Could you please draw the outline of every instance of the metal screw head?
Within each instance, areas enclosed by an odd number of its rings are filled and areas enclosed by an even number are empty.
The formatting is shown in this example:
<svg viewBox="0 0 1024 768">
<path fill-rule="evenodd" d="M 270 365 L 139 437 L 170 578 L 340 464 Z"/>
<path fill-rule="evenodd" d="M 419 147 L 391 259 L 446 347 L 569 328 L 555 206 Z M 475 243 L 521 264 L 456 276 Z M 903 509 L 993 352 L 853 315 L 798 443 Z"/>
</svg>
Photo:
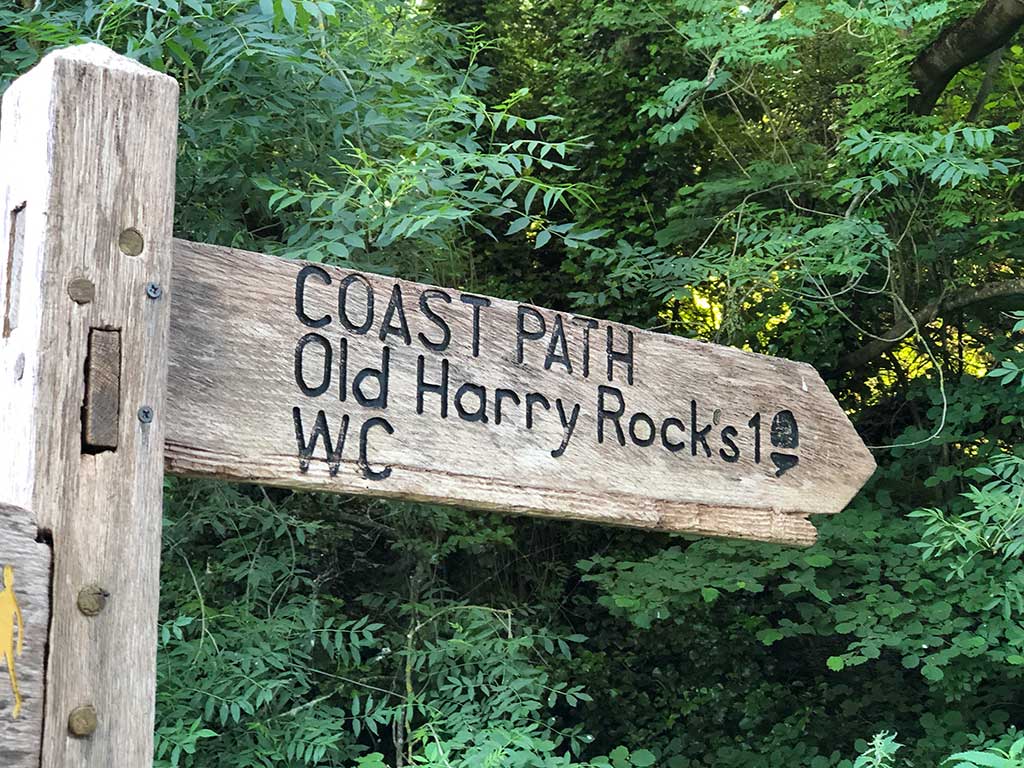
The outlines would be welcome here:
<svg viewBox="0 0 1024 768">
<path fill-rule="evenodd" d="M 90 303 L 95 299 L 95 286 L 91 281 L 85 278 L 76 278 L 69 283 L 67 287 L 67 292 L 70 298 L 76 303 L 82 305 Z"/>
<path fill-rule="evenodd" d="M 129 228 L 121 231 L 118 241 L 118 246 L 122 253 L 128 256 L 133 257 L 139 256 L 142 252 L 144 248 L 144 239 L 141 233 L 135 228 Z"/>
<path fill-rule="evenodd" d="M 87 737 L 92 735 L 96 730 L 98 723 L 97 711 L 93 705 L 84 705 L 76 708 L 70 713 L 68 721 L 68 727 L 71 734 L 77 737 Z"/>
<path fill-rule="evenodd" d="M 160 285 L 154 282 L 149 282 L 146 287 L 146 294 L 151 299 L 159 299 L 162 295 L 162 290 Z"/>
<path fill-rule="evenodd" d="M 77 602 L 78 607 L 81 613 L 86 616 L 95 616 L 102 612 L 106 605 L 109 593 L 98 586 L 91 585 L 84 588 L 79 592 Z"/>
<path fill-rule="evenodd" d="M 138 411 L 138 418 L 141 423 L 147 424 L 152 422 L 154 415 L 153 407 L 148 406 L 141 406 Z"/>
</svg>

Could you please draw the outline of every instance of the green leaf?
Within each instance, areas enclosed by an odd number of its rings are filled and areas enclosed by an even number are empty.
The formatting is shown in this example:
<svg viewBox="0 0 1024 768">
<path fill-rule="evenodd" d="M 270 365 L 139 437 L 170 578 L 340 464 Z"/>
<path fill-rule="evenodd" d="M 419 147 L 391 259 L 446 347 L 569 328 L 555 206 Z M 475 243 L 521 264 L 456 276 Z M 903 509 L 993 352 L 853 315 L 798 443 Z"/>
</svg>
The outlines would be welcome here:
<svg viewBox="0 0 1024 768">
<path fill-rule="evenodd" d="M 531 222 L 531 218 L 528 216 L 522 216 L 514 221 L 509 227 L 506 233 L 508 235 L 516 234 L 526 228 Z"/>
<path fill-rule="evenodd" d="M 920 656 L 913 654 L 908 654 L 903 657 L 902 661 L 902 665 L 904 668 L 911 669 L 918 667 L 920 663 Z"/>
<path fill-rule="evenodd" d="M 968 761 L 976 766 L 981 766 L 985 768 L 1015 768 L 1014 763 L 1006 758 L 1001 756 L 979 751 L 967 751 L 954 754 L 949 757 L 946 761 L 952 761 L 957 760 Z"/>
<path fill-rule="evenodd" d="M 944 673 L 942 669 L 934 665 L 927 665 L 922 668 L 922 675 L 927 679 L 934 682 L 941 681 L 944 677 Z"/>
<path fill-rule="evenodd" d="M 285 19 L 290 26 L 294 27 L 296 22 L 297 10 L 293 0 L 280 0 L 281 10 Z"/>
<path fill-rule="evenodd" d="M 655 764 L 655 755 L 646 749 L 640 749 L 633 752 L 631 756 L 632 765 L 638 768 L 646 768 Z"/>
<path fill-rule="evenodd" d="M 629 768 L 629 750 L 623 746 L 618 746 L 609 753 L 609 757 L 611 760 L 614 768 Z"/>
<path fill-rule="evenodd" d="M 784 638 L 784 635 L 778 630 L 774 628 L 770 628 L 759 631 L 756 636 L 758 640 L 768 647 L 775 642 Z"/>
</svg>

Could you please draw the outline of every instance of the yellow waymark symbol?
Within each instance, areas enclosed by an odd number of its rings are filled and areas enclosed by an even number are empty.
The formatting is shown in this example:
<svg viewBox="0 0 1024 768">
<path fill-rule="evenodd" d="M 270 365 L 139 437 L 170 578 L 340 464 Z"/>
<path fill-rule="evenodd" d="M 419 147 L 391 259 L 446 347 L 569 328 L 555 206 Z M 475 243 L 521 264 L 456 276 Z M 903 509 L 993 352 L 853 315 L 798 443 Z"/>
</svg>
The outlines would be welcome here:
<svg viewBox="0 0 1024 768">
<path fill-rule="evenodd" d="M 23 620 L 21 610 L 14 592 L 14 566 L 6 565 L 3 570 L 3 580 L 4 588 L 0 595 L 0 649 L 7 667 L 14 699 L 13 717 L 18 719 L 22 703 L 16 675 L 14 658 L 21 655 L 23 648 Z M 16 649 L 14 639 L 15 623 L 17 627 L 17 642 Z"/>
</svg>

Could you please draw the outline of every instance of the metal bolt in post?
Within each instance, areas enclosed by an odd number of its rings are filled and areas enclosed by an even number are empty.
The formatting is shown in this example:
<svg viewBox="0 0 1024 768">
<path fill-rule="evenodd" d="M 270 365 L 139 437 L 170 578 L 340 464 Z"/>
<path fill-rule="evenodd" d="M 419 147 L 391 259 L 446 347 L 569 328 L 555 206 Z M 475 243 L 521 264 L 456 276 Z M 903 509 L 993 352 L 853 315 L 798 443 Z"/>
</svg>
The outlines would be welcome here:
<svg viewBox="0 0 1024 768">
<path fill-rule="evenodd" d="M 110 593 L 95 585 L 91 585 L 84 588 L 78 593 L 77 604 L 81 613 L 86 616 L 96 616 L 102 612 L 106 605 Z"/>
<path fill-rule="evenodd" d="M 76 278 L 69 283 L 67 287 L 67 292 L 70 298 L 77 304 L 82 305 L 91 303 L 95 298 L 95 286 L 88 278 Z"/>
<path fill-rule="evenodd" d="M 97 712 L 94 706 L 90 705 L 84 705 L 76 708 L 70 713 L 68 721 L 68 728 L 70 733 L 77 737 L 89 737 L 94 733 L 98 725 L 98 719 Z"/>
</svg>

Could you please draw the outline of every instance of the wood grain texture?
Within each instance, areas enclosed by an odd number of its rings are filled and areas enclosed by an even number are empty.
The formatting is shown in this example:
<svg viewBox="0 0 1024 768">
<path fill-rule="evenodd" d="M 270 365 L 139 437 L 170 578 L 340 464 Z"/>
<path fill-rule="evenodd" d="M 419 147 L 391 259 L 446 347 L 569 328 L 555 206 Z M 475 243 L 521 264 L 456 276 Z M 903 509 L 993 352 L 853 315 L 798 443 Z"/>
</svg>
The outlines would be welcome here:
<svg viewBox="0 0 1024 768">
<path fill-rule="evenodd" d="M 115 450 L 118 444 L 121 378 L 120 360 L 121 350 L 119 331 L 91 329 L 89 335 L 86 369 L 86 384 L 83 414 L 83 441 L 87 450 Z"/>
<path fill-rule="evenodd" d="M 147 299 L 146 284 L 169 282 L 177 119 L 177 84 L 171 79 L 93 44 L 54 52 L 4 93 L 0 132 L 0 243 L 10 243 L 11 212 L 17 210 L 23 227 L 18 324 L 0 344 L 0 434 L 0 501 L 27 509 L 36 528 L 53 532 L 52 602 L 42 763 L 43 768 L 72 766 L 140 768 L 151 765 L 162 494 L 168 302 Z M 82 418 L 89 330 L 120 331 L 122 355 L 117 451 L 83 453 Z M 68 733 L 68 713 L 87 703 L 96 707 L 100 724 L 92 737 L 75 739 Z M 85 585 L 97 585 L 112 595 L 102 613 L 90 618 L 77 611 L 77 595 Z M 144 246 L 137 256 L 126 255 L 119 246 L 122 232 L 132 227 L 144 236 Z M 97 288 L 91 301 L 79 304 L 69 293 L 69 284 L 84 278 Z M 134 415 L 145 404 L 157 415 L 144 425 Z"/>
<path fill-rule="evenodd" d="M 168 471 L 298 488 L 361 493 L 654 529 L 809 545 L 817 535 L 806 515 L 838 513 L 873 473 L 875 462 L 815 370 L 807 365 L 493 299 L 487 305 L 465 293 L 228 249 L 175 241 L 166 458 Z M 449 379 L 446 397 L 423 386 L 442 384 L 444 365 Z M 328 456 L 324 426 L 336 453 L 341 434 L 346 439 L 337 456 Z M 387 365 L 386 405 L 379 394 Z M 368 292 L 373 292 L 373 317 L 367 313 Z"/>
<path fill-rule="evenodd" d="M 7 768 L 39 768 L 44 698 L 44 664 L 49 620 L 50 550 L 46 544 L 36 542 L 36 529 L 29 513 L 25 510 L 0 504 L 0 766 Z"/>
</svg>

